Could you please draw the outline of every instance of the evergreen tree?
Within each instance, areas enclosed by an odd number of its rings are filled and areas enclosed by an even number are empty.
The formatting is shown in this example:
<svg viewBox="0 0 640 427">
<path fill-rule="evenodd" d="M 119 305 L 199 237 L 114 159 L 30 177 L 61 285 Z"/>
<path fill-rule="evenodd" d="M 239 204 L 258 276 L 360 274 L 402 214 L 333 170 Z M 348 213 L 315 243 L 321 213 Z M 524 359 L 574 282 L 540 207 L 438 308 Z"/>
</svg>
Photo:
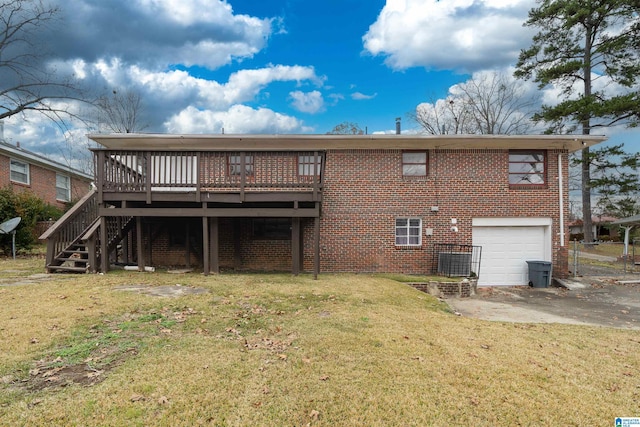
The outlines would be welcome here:
<svg viewBox="0 0 640 427">
<path fill-rule="evenodd" d="M 561 91 L 561 101 L 555 105 L 544 105 L 541 111 L 534 116 L 534 120 L 549 123 L 549 132 L 571 133 L 577 129 L 583 134 L 589 134 L 594 129 L 622 124 L 629 126 L 637 126 L 640 113 L 640 95 L 637 90 L 640 72 L 640 2 L 632 0 L 541 0 L 538 7 L 531 10 L 525 26 L 538 28 L 538 32 L 533 38 L 531 47 L 521 51 L 515 75 L 520 78 L 533 79 L 541 88 L 553 85 Z M 588 147 L 582 151 L 581 167 L 582 171 L 582 198 L 585 241 L 592 241 L 591 198 L 591 155 Z"/>
</svg>

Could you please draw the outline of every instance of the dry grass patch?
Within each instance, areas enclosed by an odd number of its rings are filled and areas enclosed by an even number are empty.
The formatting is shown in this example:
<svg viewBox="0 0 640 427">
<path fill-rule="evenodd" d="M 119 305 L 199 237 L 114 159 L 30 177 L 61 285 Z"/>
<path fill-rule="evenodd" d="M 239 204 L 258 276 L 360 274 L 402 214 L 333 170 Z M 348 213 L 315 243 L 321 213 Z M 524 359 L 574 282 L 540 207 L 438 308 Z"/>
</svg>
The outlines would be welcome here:
<svg viewBox="0 0 640 427">
<path fill-rule="evenodd" d="M 0 417 L 6 425 L 485 425 L 609 425 L 615 416 L 640 413 L 639 339 L 636 332 L 562 325 L 528 325 L 485 322 L 453 316 L 438 300 L 390 279 L 364 275 L 321 275 L 317 282 L 307 276 L 271 275 L 222 275 L 218 276 L 151 274 L 116 272 L 103 276 L 75 276 L 35 286 L 2 288 L 2 298 L 13 298 L 0 309 L 2 360 L 0 366 L 4 383 L 0 383 Z M 34 388 L 20 386 L 42 360 L 67 367 L 86 365 L 101 372 L 100 381 Z M 208 294 L 163 298 L 114 290 L 124 284 L 176 285 L 208 288 Z M 30 337 L 40 332 L 38 343 L 30 343 Z M 60 327 L 54 331 L 46 329 L 53 322 Z"/>
</svg>

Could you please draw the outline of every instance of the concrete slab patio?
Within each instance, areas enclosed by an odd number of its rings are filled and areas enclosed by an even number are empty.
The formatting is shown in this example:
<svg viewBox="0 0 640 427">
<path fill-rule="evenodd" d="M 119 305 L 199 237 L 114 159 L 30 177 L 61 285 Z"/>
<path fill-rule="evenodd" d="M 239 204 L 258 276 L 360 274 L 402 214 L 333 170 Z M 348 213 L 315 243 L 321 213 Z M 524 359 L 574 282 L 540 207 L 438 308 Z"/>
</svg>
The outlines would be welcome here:
<svg viewBox="0 0 640 427">
<path fill-rule="evenodd" d="M 583 277 L 578 281 L 582 286 L 573 286 L 569 289 L 563 287 L 533 288 L 527 286 L 480 288 L 477 294 L 471 298 L 451 299 L 446 300 L 453 310 L 464 316 L 494 321 L 533 323 L 557 323 L 590 325 L 628 329 L 640 329 L 640 284 L 635 283 L 619 284 L 617 279 L 605 278 Z"/>
</svg>

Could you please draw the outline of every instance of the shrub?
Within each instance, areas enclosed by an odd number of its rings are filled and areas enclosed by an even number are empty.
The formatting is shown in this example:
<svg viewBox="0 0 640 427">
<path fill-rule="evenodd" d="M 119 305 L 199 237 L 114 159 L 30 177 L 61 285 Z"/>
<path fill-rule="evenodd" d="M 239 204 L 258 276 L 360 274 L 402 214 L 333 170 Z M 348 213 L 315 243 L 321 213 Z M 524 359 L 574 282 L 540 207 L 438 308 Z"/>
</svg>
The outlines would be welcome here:
<svg viewBox="0 0 640 427">
<path fill-rule="evenodd" d="M 48 204 L 29 191 L 18 192 L 14 192 L 11 187 L 0 188 L 0 223 L 15 217 L 21 217 L 21 221 L 16 230 L 16 251 L 23 251 L 31 249 L 37 241 L 34 232 L 37 221 L 60 218 L 62 211 L 56 207 Z M 12 253 L 12 238 L 10 234 L 0 234 L 0 249 L 6 256 Z"/>
</svg>

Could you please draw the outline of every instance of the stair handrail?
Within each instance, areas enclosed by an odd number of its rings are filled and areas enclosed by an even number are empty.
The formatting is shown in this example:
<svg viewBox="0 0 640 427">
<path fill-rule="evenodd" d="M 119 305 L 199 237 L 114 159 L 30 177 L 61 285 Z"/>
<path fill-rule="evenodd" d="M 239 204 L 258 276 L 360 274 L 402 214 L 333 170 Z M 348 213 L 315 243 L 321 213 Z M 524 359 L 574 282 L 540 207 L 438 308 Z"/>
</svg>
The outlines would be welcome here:
<svg viewBox="0 0 640 427">
<path fill-rule="evenodd" d="M 75 218 L 84 207 L 90 202 L 92 197 L 95 197 L 97 193 L 96 189 L 92 189 L 84 196 L 70 209 L 59 219 L 50 227 L 38 238 L 41 240 L 46 240 L 55 233 L 61 228 L 66 225 L 69 220 Z M 91 219 L 90 224 L 98 217 L 96 212 L 96 217 Z"/>
<path fill-rule="evenodd" d="M 95 189 L 92 189 L 84 196 L 52 226 L 40 236 L 40 240 L 47 240 L 46 266 L 52 265 L 56 256 L 76 241 L 85 230 L 92 225 L 98 216 L 97 201 L 97 193 Z M 78 223 L 78 219 L 82 219 L 82 223 Z M 94 205 L 92 209 L 91 203 Z"/>
</svg>

